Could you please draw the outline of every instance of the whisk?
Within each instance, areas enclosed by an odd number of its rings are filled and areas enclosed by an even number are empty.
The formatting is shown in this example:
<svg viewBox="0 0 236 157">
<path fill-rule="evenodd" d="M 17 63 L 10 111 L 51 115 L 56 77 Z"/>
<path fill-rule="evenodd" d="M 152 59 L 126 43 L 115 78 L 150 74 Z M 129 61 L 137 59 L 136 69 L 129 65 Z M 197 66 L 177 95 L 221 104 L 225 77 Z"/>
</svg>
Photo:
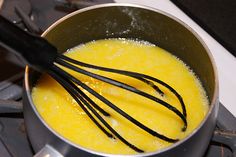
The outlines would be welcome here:
<svg viewBox="0 0 236 157">
<path fill-rule="evenodd" d="M 20 56 L 20 58 L 24 60 L 26 64 L 41 72 L 46 72 L 64 87 L 67 92 L 71 95 L 78 104 L 99 129 L 103 132 L 110 138 L 118 139 L 135 151 L 141 153 L 144 151 L 128 141 L 118 133 L 115 129 L 111 127 L 103 117 L 107 117 L 111 116 L 109 113 L 100 107 L 88 96 L 81 90 L 83 88 L 112 109 L 138 127 L 150 134 L 158 138 L 171 143 L 177 142 L 179 139 L 170 138 L 153 130 L 144 124 L 140 122 L 127 113 L 84 83 L 69 73 L 63 70 L 62 67 L 64 67 L 104 82 L 137 94 L 146 99 L 156 102 L 157 105 L 161 105 L 168 109 L 169 111 L 174 113 L 183 123 L 182 131 L 187 130 L 187 122 L 186 117 L 187 117 L 185 104 L 182 98 L 178 92 L 166 83 L 158 79 L 151 76 L 139 73 L 103 67 L 86 63 L 72 59 L 62 54 L 58 53 L 56 48 L 43 38 L 30 34 L 22 30 L 1 16 L 0 17 L 0 39 L 1 45 Z M 165 94 L 158 86 L 163 86 L 166 88 L 176 96 L 181 106 L 182 111 L 178 110 L 177 108 L 155 96 L 149 94 L 123 82 L 85 70 L 83 67 L 114 73 L 131 77 L 140 81 L 151 87 L 154 90 L 162 96 Z"/>
</svg>

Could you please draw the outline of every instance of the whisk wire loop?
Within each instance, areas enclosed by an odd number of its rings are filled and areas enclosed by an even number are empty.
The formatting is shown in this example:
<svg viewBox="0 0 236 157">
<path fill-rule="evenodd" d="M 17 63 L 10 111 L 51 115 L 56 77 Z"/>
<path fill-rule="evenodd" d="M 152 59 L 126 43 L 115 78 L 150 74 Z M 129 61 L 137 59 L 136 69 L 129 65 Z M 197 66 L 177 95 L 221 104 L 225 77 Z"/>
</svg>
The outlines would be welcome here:
<svg viewBox="0 0 236 157">
<path fill-rule="evenodd" d="M 110 131 L 119 139 L 125 144 L 135 151 L 139 153 L 143 153 L 144 151 L 141 149 L 140 149 L 134 145 L 129 142 L 116 131 L 106 122 L 93 107 L 79 94 L 83 93 L 75 84 L 64 76 L 64 71 L 60 69 L 57 67 L 53 67 L 53 69 L 50 73 L 71 95 L 75 100 L 79 105 L 80 103 L 81 108 L 88 114 L 90 119 L 109 137 L 115 139 L 112 134 L 111 134 L 103 127 L 100 124 L 92 115 L 86 108 L 87 107 L 102 124 Z M 53 71 L 57 71 L 56 73 Z M 82 104 L 81 102 L 82 100 Z"/>
<path fill-rule="evenodd" d="M 68 62 L 67 60 L 65 61 L 60 58 L 56 58 L 56 63 L 75 71 L 83 74 L 97 79 L 102 81 L 116 86 L 127 90 L 135 93 L 149 99 L 158 103 L 165 107 L 174 113 L 181 118 L 181 119 L 184 123 L 184 128 L 183 126 L 182 130 L 185 131 L 187 127 L 187 121 L 185 115 L 181 113 L 178 109 L 166 102 L 158 98 L 140 90 L 134 87 L 116 80 L 103 76 L 93 73 L 90 72 L 73 65 Z M 133 77 L 142 81 L 144 80 L 147 81 L 146 79 L 140 78 L 137 76 Z M 150 86 L 155 87 L 149 80 L 148 85 L 152 85 Z M 73 59 L 68 58 L 71 60 L 69 61 L 73 60 Z M 74 63 L 78 62 L 74 60 L 75 62 L 72 63 Z"/>
<path fill-rule="evenodd" d="M 164 94 L 163 91 L 159 90 L 161 89 L 155 85 L 152 81 L 156 82 L 156 83 L 160 84 L 168 89 L 176 96 L 180 103 L 182 108 L 182 110 L 184 117 L 187 117 L 187 114 L 185 105 L 183 99 L 179 93 L 176 90 L 166 83 L 158 79 L 151 76 L 135 72 L 127 71 L 123 70 L 115 69 L 99 66 L 86 63 L 76 60 L 73 59 L 66 56 L 62 54 L 58 54 L 58 56 L 56 59 L 56 60 L 60 59 L 61 60 L 68 61 L 66 62 L 72 63 L 76 65 L 93 69 L 96 69 L 113 73 L 122 74 L 120 75 L 129 76 L 138 79 L 141 81 L 142 81 L 154 88 L 160 95 Z M 150 81 L 148 80 L 152 80 Z"/>
<path fill-rule="evenodd" d="M 73 76 L 59 68 L 60 67 L 54 66 L 54 71 L 58 73 L 81 87 L 93 95 L 101 101 L 107 105 L 115 111 L 137 126 L 144 130 L 150 134 L 159 138 L 166 141 L 170 142 L 174 142 L 178 141 L 178 139 L 174 139 L 170 138 L 158 133 L 155 131 L 149 128 L 135 119 L 119 108 L 107 99 L 101 95 L 85 84 L 81 82 L 81 81 L 77 79 Z"/>
</svg>

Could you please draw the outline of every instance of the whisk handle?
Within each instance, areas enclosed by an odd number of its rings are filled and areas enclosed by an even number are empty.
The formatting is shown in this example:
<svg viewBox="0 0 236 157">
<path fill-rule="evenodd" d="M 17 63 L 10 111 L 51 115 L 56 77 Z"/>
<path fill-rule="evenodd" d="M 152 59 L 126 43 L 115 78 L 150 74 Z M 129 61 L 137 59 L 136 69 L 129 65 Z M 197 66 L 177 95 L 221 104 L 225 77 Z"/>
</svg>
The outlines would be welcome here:
<svg viewBox="0 0 236 157">
<path fill-rule="evenodd" d="M 33 35 L 21 29 L 0 15 L 0 45 L 20 56 L 20 58 L 24 60 L 26 64 L 32 66 L 38 70 L 47 70 L 53 63 L 57 55 L 57 49 L 53 46 L 46 40 L 38 36 Z"/>
</svg>

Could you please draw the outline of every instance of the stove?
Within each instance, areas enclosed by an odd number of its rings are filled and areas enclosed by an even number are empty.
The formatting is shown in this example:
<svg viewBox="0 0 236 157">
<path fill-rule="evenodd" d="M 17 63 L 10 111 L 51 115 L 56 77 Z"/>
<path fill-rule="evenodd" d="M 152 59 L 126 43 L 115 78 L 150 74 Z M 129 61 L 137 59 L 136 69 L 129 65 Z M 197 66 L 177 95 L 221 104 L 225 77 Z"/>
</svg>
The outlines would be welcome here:
<svg viewBox="0 0 236 157">
<path fill-rule="evenodd" d="M 22 85 L 24 69 L 14 56 L 10 56 L 4 49 L 0 49 L 0 114 L 0 157 L 30 157 L 35 154 L 27 137 L 24 124 L 24 118 L 22 112 L 22 105 L 21 101 L 22 97 Z M 59 0 L 41 0 L 40 2 L 37 0 L 8 0 L 2 1 L 0 0 L 0 14 L 6 17 L 20 27 L 26 30 L 39 35 L 54 22 L 58 19 L 75 10 L 88 6 L 100 3 L 114 2 L 111 0 L 89 0 L 85 1 Z M 236 130 L 236 119 L 233 114 L 226 109 L 221 103 L 218 116 L 216 129 L 231 130 Z M 221 143 L 217 143 L 211 140 L 204 157 L 231 157 L 233 155 L 229 147 Z"/>
</svg>

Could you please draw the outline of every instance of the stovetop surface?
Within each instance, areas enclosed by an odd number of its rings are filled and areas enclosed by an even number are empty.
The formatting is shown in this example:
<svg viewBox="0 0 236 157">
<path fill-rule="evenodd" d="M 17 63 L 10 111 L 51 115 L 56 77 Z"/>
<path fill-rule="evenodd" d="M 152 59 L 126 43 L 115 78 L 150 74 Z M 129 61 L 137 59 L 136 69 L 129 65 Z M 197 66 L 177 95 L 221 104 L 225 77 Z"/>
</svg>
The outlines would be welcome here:
<svg viewBox="0 0 236 157">
<path fill-rule="evenodd" d="M 28 157 L 33 156 L 34 152 L 27 137 L 25 130 L 23 115 L 22 113 L 15 113 L 13 114 L 0 114 L 0 156 L 7 157 Z M 7 68 L 0 68 L 0 73 L 5 75 L 0 75 L 0 99 L 7 99 L 14 100 L 21 103 L 22 84 L 23 74 L 23 69 L 14 57 L 10 56 L 6 53 L 1 53 L 0 67 L 9 67 Z M 40 0 L 40 4 L 38 0 L 17 0 L 25 4 L 30 5 L 30 8 L 24 10 L 26 14 L 28 14 L 31 19 L 42 31 L 49 27 L 51 24 L 61 17 L 75 10 L 75 8 L 67 8 L 55 6 L 54 0 Z M 236 130 L 236 121 L 234 116 L 221 104 L 220 107 L 217 124 L 217 128 L 220 129 Z M 211 142 L 206 152 L 204 157 L 228 157 L 232 156 L 231 150 L 222 144 Z M 15 20 L 16 24 L 23 28 L 25 28 L 24 24 L 17 18 L 17 15 L 11 15 L 11 19 Z M 16 61 L 16 64 L 9 62 L 9 60 Z M 113 2 L 108 0 L 107 0 L 103 2 Z M 98 1 L 90 1 L 95 3 Z M 3 8 L 7 6 L 3 4 Z M 8 15 L 4 13 L 6 16 Z"/>
</svg>

